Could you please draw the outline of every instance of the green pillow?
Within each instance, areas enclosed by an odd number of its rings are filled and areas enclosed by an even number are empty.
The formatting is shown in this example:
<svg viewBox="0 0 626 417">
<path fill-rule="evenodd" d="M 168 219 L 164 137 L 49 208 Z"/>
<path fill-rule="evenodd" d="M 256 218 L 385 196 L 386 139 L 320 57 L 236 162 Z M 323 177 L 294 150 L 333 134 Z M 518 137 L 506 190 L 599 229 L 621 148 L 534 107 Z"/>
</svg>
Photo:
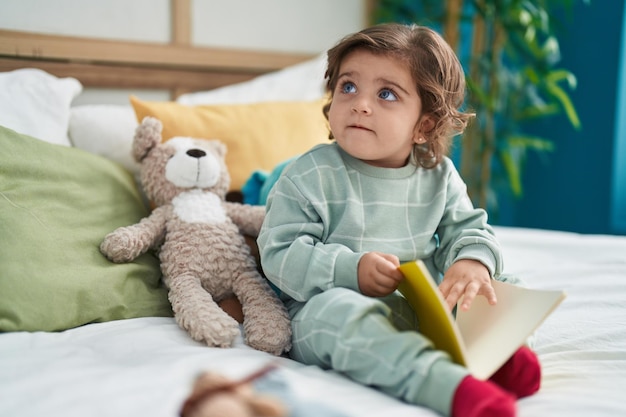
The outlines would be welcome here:
<svg viewBox="0 0 626 417">
<path fill-rule="evenodd" d="M 118 227 L 133 224 L 148 215 L 131 174 L 115 163 L 79 149 L 50 144 L 0 126 L 0 331 L 58 331 L 90 323 L 138 317 L 172 315 L 166 289 L 162 287 L 159 261 L 151 254 L 145 254 L 132 263 L 114 264 L 100 253 L 99 246 L 105 235 Z"/>
</svg>

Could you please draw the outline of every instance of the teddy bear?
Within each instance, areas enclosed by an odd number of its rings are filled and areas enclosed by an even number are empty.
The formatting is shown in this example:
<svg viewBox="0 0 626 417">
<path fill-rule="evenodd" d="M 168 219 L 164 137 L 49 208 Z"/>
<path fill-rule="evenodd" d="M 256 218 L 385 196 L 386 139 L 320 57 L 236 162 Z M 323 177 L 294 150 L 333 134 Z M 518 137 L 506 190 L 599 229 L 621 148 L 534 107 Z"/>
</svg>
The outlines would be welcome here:
<svg viewBox="0 0 626 417">
<path fill-rule="evenodd" d="M 240 332 L 239 323 L 217 304 L 234 296 L 240 302 L 243 315 L 244 342 L 255 349 L 278 355 L 289 350 L 291 346 L 291 327 L 286 308 L 257 268 L 257 264 L 243 235 L 257 236 L 264 217 L 264 207 L 226 201 L 225 197 L 229 187 L 230 179 L 224 159 L 226 147 L 221 141 L 183 137 L 174 137 L 162 143 L 162 125 L 159 119 L 147 117 L 137 127 L 132 146 L 133 157 L 140 165 L 140 184 L 153 209 L 149 215 L 136 224 L 118 228 L 106 236 L 100 246 L 101 252 L 110 260 L 117 263 L 129 262 L 150 249 L 157 250 L 164 282 L 176 321 L 194 339 L 213 347 L 231 347 Z"/>
</svg>

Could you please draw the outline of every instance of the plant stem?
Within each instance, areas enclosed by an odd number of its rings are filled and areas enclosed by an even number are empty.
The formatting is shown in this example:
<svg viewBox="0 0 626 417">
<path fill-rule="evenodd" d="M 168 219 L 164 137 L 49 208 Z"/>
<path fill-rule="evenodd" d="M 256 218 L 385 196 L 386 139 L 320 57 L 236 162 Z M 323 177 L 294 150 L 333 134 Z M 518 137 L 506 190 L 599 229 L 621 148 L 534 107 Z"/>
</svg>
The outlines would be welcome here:
<svg viewBox="0 0 626 417">
<path fill-rule="evenodd" d="M 466 131 L 462 146 L 463 150 L 461 154 L 461 174 L 468 186 L 468 193 L 474 202 L 479 197 L 481 187 L 480 180 L 477 174 L 479 168 L 480 152 L 482 145 L 481 130 L 480 126 L 481 120 L 478 119 L 481 115 L 482 105 L 476 105 L 473 110 L 477 112 L 477 119 L 472 122 Z M 471 57 L 469 73 L 472 80 L 476 80 L 476 84 L 477 88 L 483 89 L 483 85 L 480 68 L 480 57 L 483 56 L 485 48 L 485 21 L 481 14 L 477 11 L 474 16 L 473 21 Z M 470 102 L 476 102 L 477 97 L 470 97 Z"/>
<path fill-rule="evenodd" d="M 457 52 L 459 48 L 459 40 L 460 36 L 459 33 L 460 21 L 463 5 L 463 0 L 448 0 L 445 5 L 446 15 L 445 13 L 444 32 L 444 37 L 452 48 Z"/>
</svg>

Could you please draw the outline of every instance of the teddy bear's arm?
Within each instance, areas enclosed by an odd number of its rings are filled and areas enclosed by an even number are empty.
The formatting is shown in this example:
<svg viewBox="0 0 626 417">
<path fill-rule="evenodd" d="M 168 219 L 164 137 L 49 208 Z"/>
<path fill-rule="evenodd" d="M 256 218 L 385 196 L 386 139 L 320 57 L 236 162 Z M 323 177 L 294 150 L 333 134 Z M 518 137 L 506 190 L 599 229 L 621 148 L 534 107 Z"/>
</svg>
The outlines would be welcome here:
<svg viewBox="0 0 626 417">
<path fill-rule="evenodd" d="M 165 235 L 165 227 L 169 206 L 161 206 L 152 211 L 150 216 L 143 218 L 139 223 L 129 226 L 121 227 L 106 236 L 100 246 L 101 252 L 110 260 L 117 263 L 127 262 L 131 261 L 147 251 L 151 248 L 156 248 L 162 243 Z"/>
<path fill-rule="evenodd" d="M 242 234 L 257 237 L 265 216 L 265 206 L 257 206 L 232 202 L 223 202 L 228 215 L 237 226 Z"/>
</svg>

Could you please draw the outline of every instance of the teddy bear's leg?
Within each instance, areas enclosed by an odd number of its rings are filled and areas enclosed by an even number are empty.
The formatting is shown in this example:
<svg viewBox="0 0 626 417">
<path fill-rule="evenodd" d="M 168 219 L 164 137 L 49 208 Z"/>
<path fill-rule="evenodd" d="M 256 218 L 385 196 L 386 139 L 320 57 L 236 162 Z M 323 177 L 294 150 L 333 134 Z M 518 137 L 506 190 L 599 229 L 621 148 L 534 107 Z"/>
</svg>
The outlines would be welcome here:
<svg viewBox="0 0 626 417">
<path fill-rule="evenodd" d="M 244 322 L 244 331 L 246 343 L 253 348 L 277 355 L 289 350 L 291 346 L 291 323 L 286 308 L 264 278 L 260 275 L 256 269 L 246 269 L 233 281 L 233 291 L 241 302 L 243 308 Z"/>
<path fill-rule="evenodd" d="M 202 287 L 198 278 L 191 275 L 182 275 L 167 279 L 169 290 L 168 296 L 173 309 L 176 320 L 180 326 L 188 332 L 194 340 L 206 343 L 208 346 L 219 347 L 231 347 L 235 339 L 240 333 L 239 324 L 221 309 L 206 290 Z"/>
</svg>

